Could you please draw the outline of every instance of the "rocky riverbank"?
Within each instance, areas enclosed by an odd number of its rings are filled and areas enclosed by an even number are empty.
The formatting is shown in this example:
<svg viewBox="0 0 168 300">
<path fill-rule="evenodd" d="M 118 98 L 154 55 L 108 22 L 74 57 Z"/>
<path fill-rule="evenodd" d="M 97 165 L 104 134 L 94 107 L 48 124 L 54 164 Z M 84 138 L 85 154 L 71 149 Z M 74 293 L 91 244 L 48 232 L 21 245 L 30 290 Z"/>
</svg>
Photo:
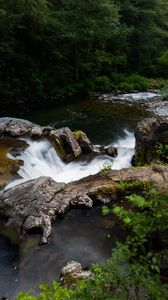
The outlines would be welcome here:
<svg viewBox="0 0 168 300">
<path fill-rule="evenodd" d="M 160 95 L 154 91 L 155 92 L 141 92 L 143 93 L 137 92 L 125 94 L 116 94 L 118 95 L 112 94 L 103 94 L 99 96 L 100 99 L 104 99 L 106 101 L 122 103 L 127 103 L 128 105 L 137 104 L 138 106 L 142 106 L 154 116 L 152 117 L 156 117 L 158 118 L 162 117 L 167 118 L 168 116 L 168 99 L 162 99 L 161 95 Z"/>
<path fill-rule="evenodd" d="M 72 182 L 68 184 L 55 182 L 52 178 L 46 177 L 42 177 L 28 181 L 12 188 L 0 192 L 0 214 L 4 221 L 6 226 L 14 226 L 22 235 L 26 232 L 28 232 L 34 228 L 38 228 L 42 230 L 41 243 L 47 243 L 52 231 L 52 222 L 56 220 L 57 216 L 65 214 L 71 207 L 80 206 L 92 207 L 98 203 L 109 203 L 117 200 L 120 194 L 120 182 L 124 181 L 128 183 L 137 181 L 150 183 L 160 191 L 166 191 L 168 179 L 168 167 L 160 165 L 160 157 L 154 155 L 154 150 L 157 143 L 162 143 L 163 146 L 167 145 L 168 129 L 168 124 L 167 119 L 151 119 L 146 119 L 137 126 L 135 133 L 136 142 L 134 164 L 141 165 L 155 161 L 158 165 L 135 169 L 133 168 L 123 169 L 119 171 L 107 169 L 103 170 L 97 175 L 87 177 L 75 182 Z M 18 138 L 30 137 L 34 139 L 47 138 L 51 141 L 59 154 L 66 161 L 74 159 L 83 153 L 89 153 L 93 151 L 93 146 L 84 132 L 77 132 L 73 133 L 69 128 L 55 129 L 48 127 L 42 127 L 25 120 L 6 118 L 0 119 L 0 132 L 2 140 L 7 137 L 11 139 L 10 143 L 14 138 L 16 143 L 20 142 L 20 151 L 27 145 L 21 142 Z M 15 161 L 15 168 L 19 162 Z M 13 153 L 17 150 L 11 149 Z M 124 193 L 128 192 L 126 188 Z"/>
</svg>

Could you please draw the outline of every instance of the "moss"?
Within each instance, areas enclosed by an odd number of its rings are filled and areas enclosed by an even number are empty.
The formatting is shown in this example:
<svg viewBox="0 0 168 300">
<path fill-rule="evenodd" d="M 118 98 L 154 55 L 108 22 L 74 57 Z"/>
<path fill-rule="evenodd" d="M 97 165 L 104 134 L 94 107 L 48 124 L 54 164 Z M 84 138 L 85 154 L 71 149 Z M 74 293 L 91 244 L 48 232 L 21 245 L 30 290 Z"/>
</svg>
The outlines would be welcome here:
<svg viewBox="0 0 168 300">
<path fill-rule="evenodd" d="M 57 152 L 61 158 L 65 157 L 66 153 L 62 142 L 60 138 L 58 137 L 56 137 L 54 141 L 54 146 Z"/>
<path fill-rule="evenodd" d="M 17 160 L 14 160 L 7 157 L 8 152 L 9 154 L 10 148 L 10 147 L 4 145 L 0 145 L 0 188 L 3 188 L 8 181 L 12 179 L 14 174 L 16 173 L 18 169 L 20 164 L 21 164 L 21 161 Z"/>
<path fill-rule="evenodd" d="M 138 181 L 127 181 L 111 182 L 109 181 L 102 183 L 102 185 L 98 187 L 98 188 L 91 192 L 90 196 L 93 197 L 94 197 L 99 200 L 104 198 L 105 199 L 111 199 L 111 201 L 118 201 L 119 199 L 129 195 L 133 193 L 138 193 L 142 194 L 144 196 L 148 196 L 151 192 L 153 188 L 151 184 L 149 182 L 145 181 L 140 181 L 136 180 Z"/>
<path fill-rule="evenodd" d="M 75 130 L 73 133 L 75 138 L 78 139 L 80 139 L 83 133 L 83 131 L 79 130 Z"/>
</svg>

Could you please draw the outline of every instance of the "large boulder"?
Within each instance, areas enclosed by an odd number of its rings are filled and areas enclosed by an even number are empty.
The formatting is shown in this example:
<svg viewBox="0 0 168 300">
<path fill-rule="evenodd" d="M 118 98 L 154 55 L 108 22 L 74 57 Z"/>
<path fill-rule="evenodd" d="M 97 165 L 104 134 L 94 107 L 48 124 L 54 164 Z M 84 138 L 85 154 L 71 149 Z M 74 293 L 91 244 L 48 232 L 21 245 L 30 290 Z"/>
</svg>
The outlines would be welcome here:
<svg viewBox="0 0 168 300">
<path fill-rule="evenodd" d="M 49 138 L 52 142 L 57 151 L 60 155 L 62 159 L 68 162 L 79 156 L 82 152 L 82 150 L 74 136 L 72 131 L 67 127 L 66 127 L 59 129 L 55 130 L 51 130 L 48 136 Z"/>
<path fill-rule="evenodd" d="M 14 118 L 6 117 L 2 118 L 0 118 L 0 136 L 9 136 L 16 137 L 27 136 L 31 137 L 32 136 L 36 136 L 40 137 L 42 134 L 42 130 L 41 126 L 34 124 L 31 122 L 26 120 Z"/>
<path fill-rule="evenodd" d="M 80 130 L 77 131 L 77 129 L 74 133 L 74 136 L 82 150 L 83 153 L 89 153 L 93 151 L 93 146 L 91 142 L 87 136 L 86 133 Z"/>
<path fill-rule="evenodd" d="M 134 164 L 137 165 L 141 165 L 148 164 L 154 161 L 159 161 L 160 157 L 157 152 L 157 145 L 164 145 L 162 146 L 168 145 L 168 119 L 147 118 L 140 122 L 138 124 L 135 131 L 135 138 L 136 142 L 135 151 Z"/>
<path fill-rule="evenodd" d="M 57 183 L 48 177 L 40 177 L 40 178 L 33 180 L 27 182 L 19 185 L 7 190 L 0 193 L 0 215 L 8 219 L 6 225 L 13 226 L 20 230 L 25 231 L 29 230 L 33 228 L 42 228 L 43 232 L 41 240 L 42 243 L 46 243 L 48 238 L 51 233 L 51 221 L 55 215 L 55 211 L 59 210 L 60 204 L 59 200 L 54 202 L 55 196 L 59 191 L 64 189 L 65 185 L 64 183 Z"/>
<path fill-rule="evenodd" d="M 72 206 L 81 206 L 92 207 L 93 203 L 89 197 L 82 197 L 82 193 L 78 195 L 77 191 L 69 194 L 65 189 L 66 185 L 63 183 L 59 183 L 55 182 L 52 178 L 48 177 L 39 177 L 39 178 L 31 180 L 6 190 L 0 192 L 0 215 L 5 221 L 7 219 L 6 226 L 11 226 L 16 228 L 20 232 L 24 233 L 34 228 L 40 228 L 42 231 L 41 243 L 47 243 L 48 239 L 51 234 L 51 225 L 52 221 L 56 218 L 56 215 L 63 214 Z"/>
</svg>

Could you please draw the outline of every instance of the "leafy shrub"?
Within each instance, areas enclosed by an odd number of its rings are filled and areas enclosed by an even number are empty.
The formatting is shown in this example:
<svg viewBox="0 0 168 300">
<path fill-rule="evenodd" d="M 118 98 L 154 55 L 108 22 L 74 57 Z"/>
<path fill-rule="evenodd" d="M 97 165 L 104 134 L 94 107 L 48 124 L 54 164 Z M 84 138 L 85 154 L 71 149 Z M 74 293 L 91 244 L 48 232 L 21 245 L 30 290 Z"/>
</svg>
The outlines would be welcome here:
<svg viewBox="0 0 168 300">
<path fill-rule="evenodd" d="M 130 92 L 136 90 L 143 90 L 143 91 L 148 89 L 149 86 L 148 81 L 145 77 L 135 74 L 133 75 L 131 75 L 125 78 L 124 81 L 122 81 L 118 86 L 120 90 L 121 88 L 121 90 Z"/>
<path fill-rule="evenodd" d="M 168 84 L 165 84 L 161 89 L 159 93 L 161 96 L 163 100 L 168 100 Z"/>
<path fill-rule="evenodd" d="M 154 150 L 156 154 L 160 159 L 162 161 L 166 163 L 168 162 L 168 144 L 162 145 L 164 144 L 158 143 L 155 145 L 155 150 Z"/>
<path fill-rule="evenodd" d="M 111 90 L 111 82 L 109 78 L 110 77 L 104 76 L 98 76 L 94 78 L 94 90 L 98 92 L 107 92 Z"/>
<path fill-rule="evenodd" d="M 134 91 L 134 85 L 131 83 L 125 82 L 123 82 L 119 84 L 119 89 L 125 92 L 130 92 Z"/>
</svg>

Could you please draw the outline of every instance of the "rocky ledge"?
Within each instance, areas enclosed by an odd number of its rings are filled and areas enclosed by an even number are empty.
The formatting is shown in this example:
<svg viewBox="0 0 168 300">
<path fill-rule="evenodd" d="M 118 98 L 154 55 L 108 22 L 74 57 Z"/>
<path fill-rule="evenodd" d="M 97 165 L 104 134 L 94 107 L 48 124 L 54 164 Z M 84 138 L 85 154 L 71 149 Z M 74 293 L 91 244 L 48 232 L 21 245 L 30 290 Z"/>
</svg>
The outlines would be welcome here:
<svg viewBox="0 0 168 300">
<path fill-rule="evenodd" d="M 83 153 L 88 153 L 93 151 L 93 147 L 90 141 L 84 132 L 80 131 L 72 132 L 68 127 L 64 127 L 59 129 L 57 129 L 50 127 L 42 127 L 29 121 L 21 119 L 6 117 L 0 119 L 0 137 L 7 137 L 24 138 L 28 137 L 34 139 L 46 138 L 52 143 L 55 148 L 57 152 L 64 161 L 70 161 L 74 159 Z"/>
<path fill-rule="evenodd" d="M 0 192 L 0 215 L 6 226 L 15 227 L 21 236 L 33 229 L 40 229 L 42 232 L 41 243 L 47 243 L 52 231 L 52 222 L 54 222 L 59 215 L 63 215 L 71 208 L 75 206 L 82 206 L 91 207 L 100 203 L 106 203 L 115 202 L 121 195 L 121 187 L 120 182 L 125 182 L 129 183 L 137 181 L 150 183 L 161 192 L 168 190 L 168 166 L 157 165 L 153 167 L 148 167 L 123 169 L 119 171 L 115 170 L 111 171 L 106 175 L 98 174 L 84 178 L 78 181 L 66 184 L 62 183 L 58 183 L 47 177 L 41 177 Z M 122 192 L 123 196 L 129 193 L 136 192 L 129 187 L 129 192 L 126 187 Z"/>
<path fill-rule="evenodd" d="M 78 157 L 82 154 L 91 153 L 93 152 L 93 148 L 92 144 L 89 139 L 85 133 L 81 131 L 77 131 L 73 132 L 67 127 L 57 129 L 50 127 L 42 127 L 31 122 L 26 120 L 6 117 L 4 118 L 0 118 L 0 188 L 3 188 L 10 181 L 15 179 L 20 178 L 17 173 L 18 169 L 23 162 L 19 160 L 15 159 L 11 159 L 10 154 L 11 154 L 15 157 L 17 156 L 28 147 L 26 140 L 28 138 L 37 140 L 42 139 L 46 139 L 52 144 L 56 151 L 63 161 L 68 162 L 72 161 Z"/>
</svg>

